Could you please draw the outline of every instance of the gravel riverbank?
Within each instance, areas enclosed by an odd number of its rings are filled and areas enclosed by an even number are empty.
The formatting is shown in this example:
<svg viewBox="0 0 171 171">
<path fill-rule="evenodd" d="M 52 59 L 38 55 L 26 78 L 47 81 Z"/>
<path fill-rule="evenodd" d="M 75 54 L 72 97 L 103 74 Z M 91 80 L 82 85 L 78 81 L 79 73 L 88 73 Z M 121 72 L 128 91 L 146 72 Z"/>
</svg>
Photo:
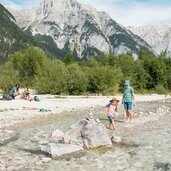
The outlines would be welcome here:
<svg viewBox="0 0 171 171">
<path fill-rule="evenodd" d="M 59 114 L 64 112 L 65 111 L 70 112 L 74 112 L 79 110 L 83 110 L 87 108 L 90 108 L 103 107 L 108 103 L 111 98 L 111 96 L 65 96 L 61 97 L 50 95 L 42 95 L 38 96 L 41 102 L 30 101 L 18 99 L 10 101 L 0 101 L 0 129 L 7 127 L 15 126 L 18 124 L 24 124 L 30 121 L 36 120 L 40 118 L 41 117 L 47 117 L 51 115 L 59 115 Z M 167 99 L 171 97 L 169 96 L 153 94 L 151 95 L 136 95 L 136 100 L 137 102 L 141 102 L 154 101 L 161 100 L 165 101 Z M 121 96 L 117 96 L 117 98 L 121 100 Z"/>
<path fill-rule="evenodd" d="M 136 96 L 137 105 L 134 108 L 134 124 L 126 125 L 123 123 L 124 117 L 123 105 L 119 104 L 119 114 L 116 118 L 117 130 L 115 131 L 116 135 L 121 136 L 123 142 L 119 145 L 115 145 L 111 148 L 103 148 L 85 151 L 69 155 L 65 155 L 55 160 L 40 151 L 39 145 L 48 141 L 52 133 L 56 128 L 66 132 L 70 125 L 87 116 L 90 110 L 92 110 L 95 117 L 99 119 L 104 125 L 108 126 L 108 121 L 106 117 L 106 108 L 103 107 L 109 102 L 111 97 L 67 97 L 57 98 L 54 96 L 45 95 L 47 96 L 39 96 L 41 102 L 31 102 L 23 100 L 5 101 L 0 101 L 0 120 L 1 128 L 9 127 L 20 134 L 17 141 L 13 141 L 6 145 L 0 146 L 0 171 L 37 171 L 41 170 L 52 171 L 73 171 L 71 170 L 85 171 L 89 169 L 102 171 L 119 170 L 128 170 L 132 171 L 137 170 L 141 171 L 148 170 L 165 170 L 171 166 L 170 155 L 170 145 L 171 141 L 170 136 L 170 128 L 171 114 L 165 112 L 167 108 L 171 109 L 170 101 L 170 96 L 165 97 L 164 95 L 154 95 Z M 39 112 L 42 108 L 47 110 L 47 112 Z M 116 96 L 120 99 L 122 97 Z"/>
</svg>

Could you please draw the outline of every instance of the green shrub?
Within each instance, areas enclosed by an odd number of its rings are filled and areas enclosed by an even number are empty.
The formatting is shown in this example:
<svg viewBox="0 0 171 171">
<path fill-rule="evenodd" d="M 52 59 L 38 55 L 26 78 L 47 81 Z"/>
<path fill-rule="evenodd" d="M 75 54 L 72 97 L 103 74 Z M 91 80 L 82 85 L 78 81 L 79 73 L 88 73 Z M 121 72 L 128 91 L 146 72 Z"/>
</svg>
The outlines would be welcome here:
<svg viewBox="0 0 171 171">
<path fill-rule="evenodd" d="M 87 74 L 89 82 L 88 87 L 88 91 L 94 93 L 111 94 L 118 92 L 119 86 L 119 84 L 122 78 L 122 73 L 120 69 L 114 68 L 107 66 L 101 67 L 103 66 L 97 66 L 93 68 L 89 68 L 89 71 L 88 69 Z"/>
<path fill-rule="evenodd" d="M 43 53 L 39 50 L 35 48 L 31 48 L 21 53 L 22 52 L 17 52 L 10 56 L 9 62 L 7 63 L 10 63 L 11 67 L 18 71 L 20 80 L 20 83 L 21 81 L 23 85 L 28 86 L 32 86 L 34 79 L 35 76 L 40 68 L 42 67 L 43 61 L 46 58 Z"/>
<path fill-rule="evenodd" d="M 57 94 L 66 93 L 67 91 L 67 71 L 66 71 L 64 63 L 60 62 L 62 61 L 56 60 L 46 59 L 43 64 L 43 67 L 39 69 L 35 77 L 34 83 L 34 87 L 36 88 L 39 93 L 44 94 Z"/>
<path fill-rule="evenodd" d="M 88 83 L 88 79 L 87 79 L 85 74 L 78 65 L 79 64 L 72 64 L 67 67 L 68 72 L 67 81 L 67 90 L 70 95 L 79 95 L 85 93 L 87 90 Z"/>
<path fill-rule="evenodd" d="M 5 65 L 0 66 L 0 88 L 2 88 L 3 89 L 4 93 L 8 93 L 11 88 L 18 82 L 19 82 L 19 75 L 18 71 L 13 69 L 9 64 L 5 64 Z"/>
</svg>

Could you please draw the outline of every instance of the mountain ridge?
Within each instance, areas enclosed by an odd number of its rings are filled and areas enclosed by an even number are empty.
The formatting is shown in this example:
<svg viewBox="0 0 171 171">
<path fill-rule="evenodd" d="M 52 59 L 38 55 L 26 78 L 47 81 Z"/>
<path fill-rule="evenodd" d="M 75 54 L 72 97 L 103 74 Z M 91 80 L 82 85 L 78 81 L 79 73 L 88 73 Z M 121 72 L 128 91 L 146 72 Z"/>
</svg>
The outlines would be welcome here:
<svg viewBox="0 0 171 171">
<path fill-rule="evenodd" d="M 132 26 L 126 27 L 134 33 L 136 34 L 146 41 L 152 48 L 157 55 L 159 55 L 164 52 L 165 53 L 170 57 L 171 57 L 171 27 L 170 25 L 157 24 L 153 25 L 146 25 L 138 27 L 134 27 Z"/>
<path fill-rule="evenodd" d="M 98 11 L 94 8 L 83 4 L 81 4 L 74 0 L 42 0 L 42 2 L 38 5 L 36 9 L 32 9 L 33 12 L 29 19 L 28 15 L 30 10 L 23 12 L 23 17 L 19 17 L 18 13 L 11 10 L 12 13 L 15 17 L 18 24 L 21 23 L 20 27 L 25 27 L 24 30 L 31 33 L 32 35 L 47 47 L 50 47 L 52 42 L 55 50 L 53 51 L 61 51 L 61 56 L 65 56 L 68 51 L 70 51 L 74 54 L 76 58 L 84 59 L 93 56 L 95 56 L 100 53 L 112 53 L 116 55 L 129 52 L 137 55 L 141 47 L 151 48 L 143 39 L 142 39 L 114 21 L 107 13 Z M 51 43 L 46 40 L 52 38 Z M 28 20 L 25 23 L 24 18 Z M 57 47 L 54 47 L 55 43 Z"/>
<path fill-rule="evenodd" d="M 23 32 L 16 24 L 16 21 L 14 17 L 4 6 L 0 4 L 0 26 L 1 24 L 0 31 L 0 50 L 1 48 L 0 55 L 0 63 L 2 63 L 6 62 L 10 54 L 15 53 L 13 52 L 18 51 L 26 49 L 29 47 L 33 47 L 38 45 L 37 42 L 35 42 L 33 38 L 26 35 Z"/>
</svg>

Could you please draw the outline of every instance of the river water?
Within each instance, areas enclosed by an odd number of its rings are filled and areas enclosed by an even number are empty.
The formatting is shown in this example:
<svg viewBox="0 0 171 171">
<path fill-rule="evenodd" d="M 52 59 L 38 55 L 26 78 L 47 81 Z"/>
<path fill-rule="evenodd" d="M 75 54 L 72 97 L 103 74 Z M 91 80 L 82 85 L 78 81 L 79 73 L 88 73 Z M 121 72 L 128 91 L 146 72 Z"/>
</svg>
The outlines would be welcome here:
<svg viewBox="0 0 171 171">
<path fill-rule="evenodd" d="M 122 143 L 116 144 L 109 148 L 101 148 L 93 150 L 87 150 L 68 155 L 65 155 L 53 161 L 48 155 L 42 153 L 39 148 L 39 145 L 44 142 L 48 141 L 50 135 L 55 129 L 59 129 L 63 131 L 67 130 L 68 127 L 79 120 L 86 117 L 89 112 L 90 111 L 86 110 L 84 111 L 70 112 L 65 112 L 62 114 L 41 119 L 39 121 L 35 122 L 15 128 L 14 129 L 18 131 L 20 135 L 20 139 L 0 147 L 0 171 L 34 171 L 38 170 L 55 171 L 73 171 L 85 171 L 89 170 L 122 171 L 171 171 L 171 113 L 169 112 L 164 116 L 161 117 L 157 120 L 149 121 L 139 125 L 132 125 L 128 126 L 123 123 L 123 115 L 121 114 L 116 118 L 117 128 L 116 135 L 122 136 Z M 171 100 L 167 100 L 166 102 L 138 103 L 134 110 L 136 114 L 140 111 L 146 112 L 149 111 L 154 111 L 159 105 L 165 105 L 171 109 Z M 105 113 L 106 109 L 98 108 L 93 111 L 96 118 L 99 118 L 101 122 L 107 126 L 108 124 Z M 124 113 L 121 106 L 120 113 Z M 140 118 L 138 114 L 133 118 Z"/>
</svg>

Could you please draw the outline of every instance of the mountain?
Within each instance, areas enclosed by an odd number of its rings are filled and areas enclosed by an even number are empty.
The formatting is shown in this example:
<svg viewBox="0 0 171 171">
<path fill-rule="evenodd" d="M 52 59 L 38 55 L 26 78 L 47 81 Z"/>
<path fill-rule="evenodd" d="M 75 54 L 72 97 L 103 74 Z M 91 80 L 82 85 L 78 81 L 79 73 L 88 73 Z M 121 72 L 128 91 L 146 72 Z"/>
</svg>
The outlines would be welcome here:
<svg viewBox="0 0 171 171">
<path fill-rule="evenodd" d="M 152 48 L 157 55 L 158 55 L 162 52 L 164 52 L 169 56 L 171 56 L 171 26 L 165 25 L 161 25 L 157 24 L 159 25 L 147 25 L 139 27 L 131 27 L 133 26 L 128 27 L 128 29 L 139 36 L 147 42 Z"/>
<path fill-rule="evenodd" d="M 31 9 L 27 9 L 19 11 L 13 9 L 9 9 L 16 19 L 18 24 L 22 29 L 24 26 L 24 31 L 28 34 L 32 35 L 48 49 L 53 54 L 62 58 L 66 55 L 69 51 L 73 53 L 74 57 L 78 59 L 83 59 L 103 53 L 107 53 L 120 54 L 130 52 L 136 55 L 139 51 L 140 47 L 144 47 L 151 48 L 148 44 L 138 36 L 134 34 L 130 31 L 117 23 L 105 12 L 100 12 L 93 8 L 89 6 L 81 4 L 74 0 L 43 0 L 38 6 Z"/>
<path fill-rule="evenodd" d="M 25 49 L 31 46 L 37 46 L 37 43 L 30 37 L 25 35 L 21 29 L 16 25 L 16 21 L 12 14 L 3 6 L 0 4 L 0 42 L 0 63 L 4 63 L 8 58 L 9 54 L 13 53 L 13 52 Z"/>
<path fill-rule="evenodd" d="M 31 24 L 31 22 L 35 19 L 36 13 L 36 9 L 32 8 L 33 9 L 24 9 L 18 10 L 7 7 L 7 8 L 14 17 L 15 15 L 15 21 L 16 21 L 18 26 L 21 28 L 23 28 L 30 24 Z"/>
</svg>

